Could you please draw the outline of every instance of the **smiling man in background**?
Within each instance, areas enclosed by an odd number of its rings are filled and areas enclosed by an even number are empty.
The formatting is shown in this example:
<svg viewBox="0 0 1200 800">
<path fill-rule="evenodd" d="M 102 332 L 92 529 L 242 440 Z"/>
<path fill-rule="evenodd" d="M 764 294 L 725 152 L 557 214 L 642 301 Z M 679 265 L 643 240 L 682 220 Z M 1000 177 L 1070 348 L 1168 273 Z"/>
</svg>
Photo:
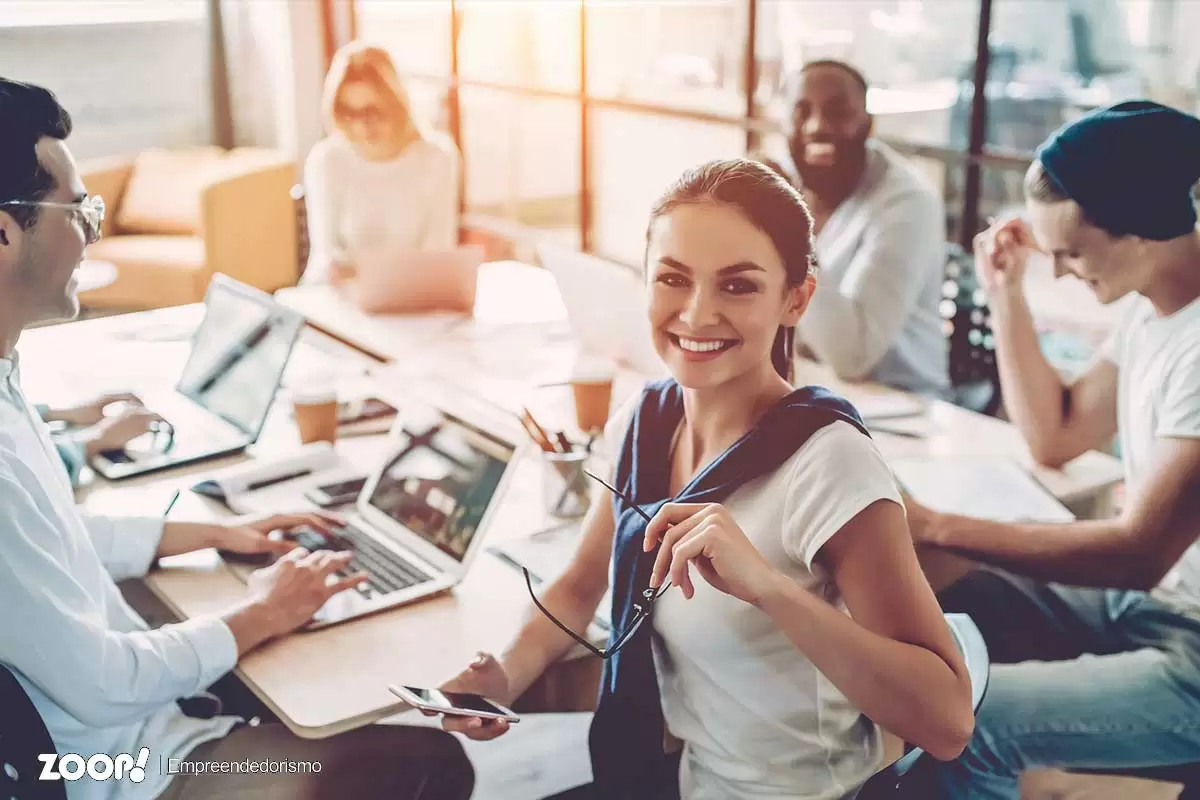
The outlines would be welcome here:
<svg viewBox="0 0 1200 800">
<path fill-rule="evenodd" d="M 794 77 L 790 91 L 792 106 L 788 141 L 794 180 L 814 215 L 816 252 L 821 271 L 814 297 L 796 332 L 803 349 L 830 366 L 841 379 L 869 379 L 907 390 L 936 395 L 948 392 L 948 351 L 938 307 L 946 255 L 944 209 L 936 190 L 895 151 L 871 137 L 872 119 L 867 110 L 867 82 L 855 68 L 838 61 L 816 61 L 808 64 Z"/>
</svg>

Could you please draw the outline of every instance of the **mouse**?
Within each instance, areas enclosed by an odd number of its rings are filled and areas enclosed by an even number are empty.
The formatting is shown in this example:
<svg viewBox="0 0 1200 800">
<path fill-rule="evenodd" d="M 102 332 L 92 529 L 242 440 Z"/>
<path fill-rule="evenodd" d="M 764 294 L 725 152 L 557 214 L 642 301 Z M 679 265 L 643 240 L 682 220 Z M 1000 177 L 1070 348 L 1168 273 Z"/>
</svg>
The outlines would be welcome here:
<svg viewBox="0 0 1200 800">
<path fill-rule="evenodd" d="M 218 482 L 209 478 L 208 480 L 203 480 L 191 486 L 191 491 L 200 495 L 216 501 L 229 508 L 228 504 L 226 494 Z"/>
</svg>

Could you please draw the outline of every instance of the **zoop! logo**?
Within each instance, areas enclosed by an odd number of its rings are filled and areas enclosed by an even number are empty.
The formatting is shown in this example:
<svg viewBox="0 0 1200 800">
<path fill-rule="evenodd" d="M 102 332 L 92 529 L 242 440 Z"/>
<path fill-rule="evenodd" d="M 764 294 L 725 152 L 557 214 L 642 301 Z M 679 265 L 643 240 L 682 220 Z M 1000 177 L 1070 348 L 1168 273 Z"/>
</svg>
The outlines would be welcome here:
<svg viewBox="0 0 1200 800">
<path fill-rule="evenodd" d="M 149 756 L 149 748 L 143 747 L 138 753 L 136 761 L 132 755 L 124 753 L 118 754 L 115 758 L 106 754 L 96 754 L 85 760 L 81 755 L 73 753 L 57 754 L 41 754 L 37 757 L 43 765 L 39 780 L 58 780 L 75 781 L 85 776 L 98 781 L 111 779 L 121 780 L 128 776 L 129 780 L 135 783 L 141 783 L 146 777 L 146 766 Z"/>
</svg>

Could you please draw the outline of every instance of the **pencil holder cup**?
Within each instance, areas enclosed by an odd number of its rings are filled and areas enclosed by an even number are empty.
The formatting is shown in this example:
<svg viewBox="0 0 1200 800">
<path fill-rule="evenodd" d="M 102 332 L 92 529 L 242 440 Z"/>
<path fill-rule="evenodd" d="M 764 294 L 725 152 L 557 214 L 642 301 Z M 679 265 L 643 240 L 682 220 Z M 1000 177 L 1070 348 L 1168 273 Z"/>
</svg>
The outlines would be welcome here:
<svg viewBox="0 0 1200 800">
<path fill-rule="evenodd" d="M 574 518 L 582 516 L 587 510 L 590 504 L 590 482 L 584 471 L 588 456 L 583 450 L 564 453 L 556 452 L 546 452 L 542 454 L 543 462 L 543 498 L 547 513 L 557 518 Z"/>
</svg>

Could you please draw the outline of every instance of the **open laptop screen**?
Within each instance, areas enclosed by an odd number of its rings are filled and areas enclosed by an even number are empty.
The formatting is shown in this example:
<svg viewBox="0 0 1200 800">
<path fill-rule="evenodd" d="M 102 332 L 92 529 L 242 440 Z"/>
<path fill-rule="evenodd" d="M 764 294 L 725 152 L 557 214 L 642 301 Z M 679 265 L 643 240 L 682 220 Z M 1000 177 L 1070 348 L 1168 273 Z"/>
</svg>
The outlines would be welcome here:
<svg viewBox="0 0 1200 800">
<path fill-rule="evenodd" d="M 402 429 L 394 433 L 397 445 L 370 495 L 369 504 L 413 533 L 423 538 L 454 559 L 462 561 L 469 549 L 485 513 L 495 497 L 502 478 L 514 454 L 514 447 L 456 418 L 432 412 L 417 419 L 405 418 Z"/>
<path fill-rule="evenodd" d="M 247 433 L 256 437 L 270 409 L 277 387 L 303 323 L 302 317 L 254 290 L 228 281 L 214 279 L 207 296 L 205 316 L 194 338 L 190 355 L 177 386 L 178 391 Z"/>
</svg>

